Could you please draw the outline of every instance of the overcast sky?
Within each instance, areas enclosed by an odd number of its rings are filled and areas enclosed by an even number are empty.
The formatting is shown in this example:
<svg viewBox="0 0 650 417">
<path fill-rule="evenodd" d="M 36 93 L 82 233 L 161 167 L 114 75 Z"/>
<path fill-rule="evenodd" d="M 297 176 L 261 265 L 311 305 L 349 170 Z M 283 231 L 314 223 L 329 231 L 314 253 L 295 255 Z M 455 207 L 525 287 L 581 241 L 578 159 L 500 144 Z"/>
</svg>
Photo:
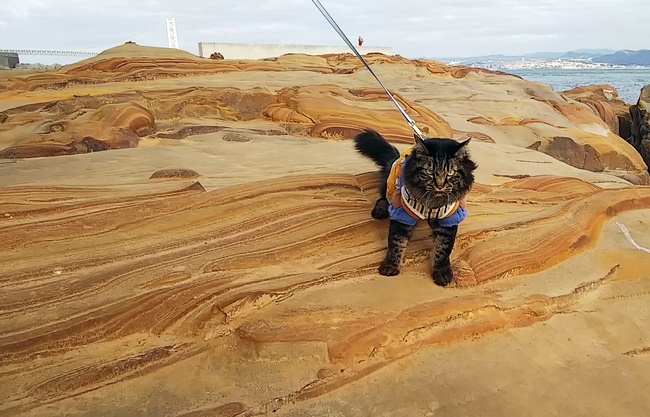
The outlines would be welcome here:
<svg viewBox="0 0 650 417">
<path fill-rule="evenodd" d="M 320 0 L 354 43 L 360 34 L 367 45 L 391 47 L 394 53 L 410 58 L 427 57 L 457 57 L 496 54 L 509 55 L 543 51 L 566 51 L 585 48 L 596 49 L 649 49 L 647 24 L 650 13 L 650 0 L 332 0 Z M 0 49 L 33 49 L 101 51 L 131 40 L 143 45 L 167 46 L 165 17 L 175 17 L 180 48 L 198 54 L 198 42 L 275 43 L 321 45 L 344 45 L 310 0 L 52 0 L 0 0 Z M 21 61 L 33 62 L 33 57 L 21 57 Z M 60 57 L 53 60 L 62 63 L 70 62 Z"/>
</svg>

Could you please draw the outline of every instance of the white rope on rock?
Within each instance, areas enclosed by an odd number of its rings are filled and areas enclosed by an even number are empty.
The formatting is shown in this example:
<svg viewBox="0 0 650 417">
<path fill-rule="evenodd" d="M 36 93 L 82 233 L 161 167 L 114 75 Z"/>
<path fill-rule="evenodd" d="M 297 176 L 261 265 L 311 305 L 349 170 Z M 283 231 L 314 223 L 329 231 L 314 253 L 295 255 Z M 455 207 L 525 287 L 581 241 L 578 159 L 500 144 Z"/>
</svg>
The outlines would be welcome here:
<svg viewBox="0 0 650 417">
<path fill-rule="evenodd" d="M 616 223 L 619 227 L 626 238 L 636 249 L 643 251 L 647 253 L 650 253 L 650 249 L 640 246 L 632 237 L 629 231 L 626 226 L 620 223 L 616 222 Z"/>
</svg>

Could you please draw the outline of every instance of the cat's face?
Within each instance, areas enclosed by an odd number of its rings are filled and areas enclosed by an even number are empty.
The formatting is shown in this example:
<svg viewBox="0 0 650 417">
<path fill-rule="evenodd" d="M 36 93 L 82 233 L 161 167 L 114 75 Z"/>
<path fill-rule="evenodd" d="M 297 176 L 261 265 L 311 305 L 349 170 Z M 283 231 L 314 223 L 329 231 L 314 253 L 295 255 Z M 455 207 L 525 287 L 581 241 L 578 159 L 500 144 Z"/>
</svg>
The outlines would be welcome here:
<svg viewBox="0 0 650 417">
<path fill-rule="evenodd" d="M 477 166 L 469 157 L 467 146 L 470 140 L 459 142 L 449 139 L 430 139 L 422 140 L 416 137 L 416 144 L 410 157 L 404 168 L 404 178 L 410 188 L 417 188 L 422 197 L 459 199 L 467 193 L 473 184 L 474 178 L 472 172 Z"/>
</svg>

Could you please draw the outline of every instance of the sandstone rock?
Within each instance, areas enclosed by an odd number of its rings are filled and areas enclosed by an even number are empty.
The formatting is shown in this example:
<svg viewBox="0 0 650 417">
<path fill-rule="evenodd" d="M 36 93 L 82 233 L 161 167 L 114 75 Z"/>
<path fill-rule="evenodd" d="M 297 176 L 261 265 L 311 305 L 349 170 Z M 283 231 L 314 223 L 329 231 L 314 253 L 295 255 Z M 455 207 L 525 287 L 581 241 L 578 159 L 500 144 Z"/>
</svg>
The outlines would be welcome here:
<svg viewBox="0 0 650 417">
<path fill-rule="evenodd" d="M 641 178 L 644 184 L 650 183 L 650 178 L 646 172 L 647 166 L 636 150 L 619 136 L 611 132 L 606 123 L 586 105 L 580 103 L 560 102 L 546 99 L 538 101 L 546 103 L 563 116 L 570 124 L 563 126 L 558 126 L 536 120 L 532 120 L 522 124 L 529 124 L 531 129 L 546 139 L 530 145 L 529 148 L 538 150 L 549 154 L 573 166 L 598 172 L 602 170 L 616 171 L 621 170 L 630 171 Z M 516 122 L 506 118 L 498 122 L 491 120 L 480 120 L 474 122 L 481 124 L 512 124 Z M 552 134 L 552 132 L 561 133 L 563 134 Z"/>
<path fill-rule="evenodd" d="M 281 89 L 276 93 L 264 88 L 245 90 L 230 88 L 205 88 L 141 93 L 132 91 L 118 94 L 73 96 L 72 98 L 6 110 L 8 118 L 0 132 L 0 145 L 17 126 L 24 131 L 16 145 L 47 142 L 73 145 L 76 153 L 100 149 L 103 145 L 79 143 L 80 138 L 90 137 L 112 149 L 137 146 L 141 138 L 153 137 L 181 139 L 192 135 L 216 132 L 225 128 L 222 124 L 185 125 L 175 129 L 168 121 L 185 118 L 202 120 L 241 121 L 268 119 L 294 135 L 308 135 L 330 140 L 349 139 L 365 127 L 375 128 L 392 141 L 412 143 L 412 132 L 380 88 L 344 88 L 331 85 L 311 85 Z M 384 73 L 403 79 L 409 77 L 449 77 L 461 80 L 469 75 L 497 77 L 522 83 L 522 94 L 549 105 L 564 118 L 565 122 L 551 122 L 548 118 L 513 115 L 504 110 L 498 115 L 475 115 L 466 119 L 474 124 L 498 129 L 503 126 L 528 129 L 541 139 L 538 149 L 559 156 L 563 148 L 572 155 L 559 158 L 583 169 L 630 170 L 635 176 L 648 167 L 606 131 L 615 127 L 606 103 L 593 105 L 609 125 L 586 104 L 568 103 L 536 86 L 528 89 L 521 79 L 483 70 L 449 66 L 428 60 L 410 61 L 398 56 L 371 54 L 367 58 L 372 65 L 381 65 Z M 137 54 L 147 49 L 130 43 L 57 72 L 12 79 L 10 83 L 0 81 L 10 91 L 56 88 L 84 83 L 104 83 L 141 80 L 206 73 L 216 74 L 303 70 L 335 76 L 349 75 L 365 69 L 351 53 L 314 56 L 291 54 L 263 61 L 228 61 L 202 60 L 185 53 L 165 50 L 166 55 L 156 59 L 138 58 Z M 451 137 L 456 134 L 448 122 L 425 106 L 394 91 L 396 98 L 426 134 L 436 137 Z M 616 95 L 605 86 L 570 92 L 575 96 L 599 94 L 615 103 Z M 498 142 L 492 132 L 487 129 L 478 132 L 484 140 Z M 551 145 L 555 137 L 570 138 L 582 151 L 561 141 Z M 127 59 L 117 55 L 125 48 L 135 55 Z M 579 155 L 592 155 L 592 161 L 580 161 Z M 157 120 L 168 127 L 158 133 Z M 622 153 L 622 157 L 600 157 L 611 153 Z M 459 136 L 476 130 L 466 128 Z M 594 162 L 598 158 L 608 161 Z"/>
<path fill-rule="evenodd" d="M 592 86 L 579 87 L 563 92 L 563 95 L 587 105 L 606 123 L 612 132 L 626 139 L 630 136 L 630 124 L 629 105 L 622 101 L 618 96 L 617 90 L 613 87 L 608 85 L 596 85 Z"/>
<path fill-rule="evenodd" d="M 56 143 L 35 143 L 31 144 L 12 146 L 0 150 L 0 158 L 15 159 L 30 158 L 56 156 L 71 155 L 78 153 L 77 149 L 73 145 Z"/>
<path fill-rule="evenodd" d="M 153 92 L 146 96 L 138 92 L 92 96 L 78 96 L 67 99 L 14 108 L 4 111 L 5 122 L 0 129 L 0 151 L 5 138 L 11 137 L 11 142 L 16 142 L 15 135 L 16 128 L 23 131 L 17 144 L 27 146 L 44 142 L 59 143 L 65 145 L 71 144 L 78 152 L 95 151 L 101 148 L 116 149 L 137 147 L 141 138 L 153 136 L 162 138 L 181 139 L 191 135 L 211 133 L 222 130 L 224 126 L 183 126 L 176 132 L 157 132 L 156 119 L 167 120 L 177 117 L 243 121 L 261 118 L 263 109 L 275 100 L 275 96 L 264 90 L 243 91 L 230 88 L 214 89 Z M 93 138 L 94 144 L 89 147 L 81 138 Z M 41 154 L 45 149 L 41 147 L 33 153 Z M 57 156 L 62 151 L 49 148 Z"/>
<path fill-rule="evenodd" d="M 288 71 L 307 71 L 325 74 L 351 74 L 366 69 L 353 54 L 329 54 L 321 56 L 298 54 L 287 54 L 280 57 L 255 61 L 241 60 L 202 59 L 184 51 L 166 48 L 144 47 L 131 43 L 109 49 L 94 57 L 62 68 L 58 70 L 9 80 L 0 80 L 0 89 L 31 91 L 43 89 L 59 89 L 81 84 L 99 84 L 109 82 L 132 81 L 142 81 L 205 74 L 229 73 L 243 71 L 283 72 Z M 462 66 L 448 66 L 439 62 L 424 60 L 412 61 L 398 55 L 390 56 L 378 53 L 365 55 L 369 65 L 380 64 L 401 69 L 421 69 L 428 74 L 449 75 L 458 79 L 466 78 L 468 74 L 498 74 L 515 79 L 519 77 L 506 73 Z"/>
<path fill-rule="evenodd" d="M 479 132 L 477 132 L 471 131 L 466 133 L 456 140 L 463 141 L 467 139 L 471 139 L 475 141 L 478 141 L 488 143 L 495 143 L 495 142 L 489 135 Z"/>
<path fill-rule="evenodd" d="M 221 131 L 225 128 L 222 126 L 208 126 L 202 125 L 200 126 L 184 126 L 177 131 L 173 132 L 160 132 L 155 135 L 156 138 L 171 139 L 177 140 L 186 138 L 186 137 L 195 135 L 208 134 Z"/>
<path fill-rule="evenodd" d="M 91 123 L 102 124 L 107 124 L 114 128 L 127 130 L 139 137 L 147 136 L 155 132 L 155 119 L 153 113 L 142 105 L 132 102 L 127 103 L 111 104 L 103 105 L 94 112 L 87 122 Z"/>
<path fill-rule="evenodd" d="M 621 178 L 635 185 L 644 185 L 644 183 L 642 179 L 638 176 L 633 174 L 628 173 L 621 176 Z"/>
<path fill-rule="evenodd" d="M 151 175 L 150 179 L 168 178 L 177 178 L 182 179 L 193 178 L 197 178 L 201 176 L 196 171 L 189 169 L 185 169 L 179 168 L 177 169 L 165 169 L 159 170 L 155 172 Z"/>
<path fill-rule="evenodd" d="M 600 172 L 605 169 L 599 155 L 591 145 L 579 146 L 572 138 L 566 137 L 553 137 L 546 146 L 540 149 L 546 153 L 570 165 L 596 172 Z"/>
<path fill-rule="evenodd" d="M 244 134 L 235 132 L 227 132 L 222 138 L 222 140 L 232 142 L 249 142 L 253 140 L 248 136 Z"/>
<path fill-rule="evenodd" d="M 91 152 L 105 151 L 111 149 L 107 144 L 91 137 L 85 137 L 78 143 L 85 148 L 86 153 Z"/>
<path fill-rule="evenodd" d="M 477 181 L 468 197 L 469 217 L 461 224 L 451 261 L 457 281 L 447 289 L 436 287 L 430 276 L 431 237 L 428 225 L 419 223 L 406 250 L 402 275 L 387 280 L 376 273 L 386 249 L 387 224 L 369 217 L 380 186 L 375 165 L 356 154 L 346 138 L 361 127 L 375 127 L 405 149 L 413 133 L 356 59 L 348 54 L 316 57 L 297 55 L 252 62 L 202 60 L 181 51 L 158 47 L 149 58 L 141 56 L 143 48 L 131 44 L 54 73 L 0 79 L 0 108 L 7 118 L 0 126 L 0 148 L 38 155 L 94 152 L 138 144 L 140 149 L 17 161 L 0 160 L 0 286 L 0 382 L 3 412 L 18 417 L 58 415 L 283 416 L 429 415 L 500 416 L 549 414 L 648 416 L 650 289 L 650 258 L 643 251 L 650 243 L 650 188 L 630 183 L 647 183 L 646 165 L 631 145 L 615 135 L 587 104 L 565 99 L 544 85 L 489 72 L 452 69 L 440 63 L 383 56 L 368 57 L 377 72 L 416 121 L 433 135 L 472 138 L 470 149 L 478 164 Z M 222 141 L 230 132 L 255 137 L 254 146 Z M 639 134 L 647 132 L 645 103 L 639 102 Z M 203 175 L 205 187 L 194 178 L 190 165 Z M 143 172 L 164 178 L 143 181 Z M 580 380 L 578 389 L 559 383 Z"/>
<path fill-rule="evenodd" d="M 408 143 L 412 142 L 413 133 L 382 89 L 344 89 L 333 86 L 321 86 L 290 88 L 282 90 L 278 96 L 277 102 L 264 109 L 264 116 L 277 123 L 290 124 L 311 125 L 310 135 L 325 138 L 345 138 L 350 139 L 367 127 L 382 131 L 382 135 L 388 139 Z M 451 137 L 453 133 L 448 123 L 425 107 L 405 100 L 399 94 L 394 94 L 395 98 L 416 122 L 422 131 L 432 137 Z"/>
</svg>

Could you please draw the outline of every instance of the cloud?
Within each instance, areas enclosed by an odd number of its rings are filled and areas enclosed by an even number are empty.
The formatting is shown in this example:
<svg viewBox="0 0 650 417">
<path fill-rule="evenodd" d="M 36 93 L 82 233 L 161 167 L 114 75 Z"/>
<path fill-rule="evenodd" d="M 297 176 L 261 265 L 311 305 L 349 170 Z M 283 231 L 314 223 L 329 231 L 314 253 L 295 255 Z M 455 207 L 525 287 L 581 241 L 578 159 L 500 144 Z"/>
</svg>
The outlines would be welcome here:
<svg viewBox="0 0 650 417">
<path fill-rule="evenodd" d="M 38 11 L 47 8 L 44 2 L 40 0 L 3 0 L 2 4 L 0 4 L 0 15 L 1 15 L 10 19 L 16 19 L 27 22 L 34 13 L 38 13 Z"/>
<path fill-rule="evenodd" d="M 549 50 L 561 51 L 584 48 L 637 49 L 647 47 L 640 16 L 650 15 L 650 3 L 646 0 L 458 0 L 355 0 L 320 0 L 352 40 L 361 34 L 368 45 L 392 47 L 394 52 L 409 57 L 462 56 L 498 53 L 511 54 Z M 112 0 L 108 2 L 72 0 L 1 0 L 0 12 L 6 25 L 0 27 L 0 48 L 79 50 L 100 50 L 132 40 L 144 45 L 167 46 L 165 17 L 175 17 L 180 47 L 197 54 L 199 42 L 276 43 L 342 45 L 342 41 L 309 0 L 275 0 L 271 2 L 244 0 L 215 2 L 211 0 L 159 1 Z"/>
</svg>

